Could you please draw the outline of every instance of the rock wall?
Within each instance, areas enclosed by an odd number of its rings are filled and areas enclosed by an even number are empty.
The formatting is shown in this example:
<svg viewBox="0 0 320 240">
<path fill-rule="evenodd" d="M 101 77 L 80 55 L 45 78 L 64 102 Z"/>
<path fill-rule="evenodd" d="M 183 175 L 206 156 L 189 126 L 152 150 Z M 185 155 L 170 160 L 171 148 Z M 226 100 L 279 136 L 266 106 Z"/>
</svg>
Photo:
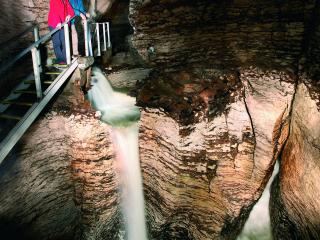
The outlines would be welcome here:
<svg viewBox="0 0 320 240">
<path fill-rule="evenodd" d="M 243 69 L 238 73 L 237 87 L 231 91 L 232 101 L 228 102 L 220 112 L 209 113 L 211 102 L 206 102 L 208 106 L 193 123 L 187 124 L 160 109 L 143 108 L 140 132 L 140 152 L 146 200 L 147 218 L 150 228 L 151 239 L 234 239 L 240 232 L 253 204 L 259 197 L 270 175 L 277 153 L 277 143 L 281 144 L 281 138 L 294 90 L 293 80 L 290 75 L 283 72 L 267 71 L 252 67 Z M 4 202 L 11 204 L 1 204 L 0 215 L 4 226 L 12 225 L 17 229 L 23 229 L 20 239 L 65 239 L 113 239 L 117 236 L 121 223 L 118 205 L 117 176 L 114 170 L 114 157 L 108 127 L 97 120 L 91 110 L 87 108 L 77 86 L 69 84 L 64 94 L 60 95 L 50 111 L 36 123 L 21 142 L 20 150 L 16 149 L 11 159 L 5 160 L 7 164 L 11 163 L 11 169 L 1 166 L 0 171 L 5 173 L 2 179 L 0 192 Z M 14 178 L 19 194 L 11 195 Z M 5 228 L 4 232 L 9 235 L 14 234 L 12 228 Z M 39 197 L 35 198 L 30 192 L 30 184 L 34 191 Z M 28 205 L 23 200 L 29 198 Z M 44 196 L 37 193 L 43 190 Z M 53 164 L 47 164 L 48 158 Z M 192 92 L 193 96 L 199 92 Z"/>
<path fill-rule="evenodd" d="M 207 65 L 220 66 L 228 68 L 240 66 L 251 62 L 255 65 L 270 65 L 282 67 L 289 65 L 296 64 L 303 48 L 305 30 L 309 27 L 315 1 L 267 1 L 263 0 L 255 1 L 242 0 L 216 1 L 179 1 L 175 0 L 163 1 L 151 1 L 131 0 L 130 5 L 130 18 L 135 31 L 133 42 L 134 46 L 145 61 L 158 67 L 176 69 L 188 65 L 199 63 Z M 154 52 L 150 51 L 150 47 L 154 47 Z"/>
<path fill-rule="evenodd" d="M 320 201 L 318 180 L 320 172 L 319 158 L 320 152 L 320 134 L 319 130 L 320 118 L 320 113 L 315 101 L 311 98 L 307 88 L 304 84 L 300 84 L 297 89 L 292 111 L 289 137 L 281 155 L 281 167 L 278 181 L 273 184 L 274 197 L 272 207 L 274 231 L 275 239 L 320 239 L 320 225 L 319 221 L 320 217 Z"/>
<path fill-rule="evenodd" d="M 114 239 L 119 229 L 119 219 L 118 198 L 116 178 L 114 170 L 114 158 L 113 149 L 110 143 L 109 127 L 102 123 L 95 117 L 95 113 L 86 107 L 83 101 L 83 95 L 80 91 L 79 87 L 71 83 L 46 114 L 38 119 L 28 131 L 10 155 L 0 167 L 0 228 L 3 236 L 7 239 L 71 239 Z"/>
<path fill-rule="evenodd" d="M 150 77 L 137 83 L 136 96 L 142 111 L 140 138 L 140 151 L 145 191 L 147 215 L 151 239 L 236 239 L 253 205 L 259 198 L 270 176 L 276 159 L 280 156 L 281 162 L 280 174 L 273 186 L 272 202 L 274 231 L 275 239 L 319 238 L 319 190 L 316 184 L 319 167 L 318 127 L 319 103 L 317 41 L 319 27 L 317 14 L 319 10 L 318 1 L 249 1 L 245 0 L 223 1 L 152 1 L 130 0 L 130 19 L 134 28 L 133 45 L 144 61 L 155 68 Z M 47 115 L 40 118 L 21 141 L 15 151 L 0 169 L 0 212 L 0 225 L 3 233 L 21 239 L 116 239 L 121 223 L 118 206 L 117 177 L 113 169 L 115 164 L 108 127 L 98 121 L 93 112 L 86 107 L 79 89 L 70 85 L 65 94 L 61 95 Z M 40 23 L 42 31 L 46 31 L 46 12 L 49 1 L 42 1 L 34 4 L 32 17 Z M 104 5 L 106 1 L 94 1 L 95 6 Z"/>
<path fill-rule="evenodd" d="M 289 137 L 280 157 L 281 161 L 281 166 L 278 179 L 274 182 L 272 190 L 273 192 L 271 205 L 274 229 L 274 235 L 275 239 L 316 239 L 320 238 L 320 230 L 319 225 L 320 213 L 319 188 L 317 183 L 319 175 L 319 157 L 320 153 L 319 146 L 319 131 L 320 111 L 319 94 L 320 90 L 319 85 L 319 58 L 317 54 L 320 50 L 318 42 L 320 20 L 319 16 L 320 8 L 319 2 L 317 2 L 312 23 L 309 28 L 310 32 L 306 39 L 306 46 L 304 55 L 300 62 L 299 84 L 294 99 L 291 116 Z"/>
<path fill-rule="evenodd" d="M 25 136 L 16 147 L 12 153 L 0 168 L 0 192 L 1 190 L 0 198 L 1 202 L 0 209 L 0 227 L 3 239 L 77 239 L 79 224 L 80 209 L 77 208 L 74 202 L 74 188 L 72 182 L 71 165 L 68 155 L 70 144 L 68 140 L 66 128 L 66 120 L 62 116 L 56 115 L 57 116 L 44 118 L 33 125 Z"/>
<path fill-rule="evenodd" d="M 146 108 L 142 116 L 140 142 L 141 165 L 143 170 L 148 218 L 152 231 L 152 239 L 235 239 L 242 227 L 255 201 L 259 198 L 270 175 L 276 158 L 281 147 L 286 130 L 287 119 L 294 90 L 293 80 L 287 73 L 274 71 L 266 71 L 255 68 L 242 69 L 239 75 L 242 86 L 231 94 L 237 96 L 225 106 L 222 112 L 214 116 L 203 115 L 196 123 L 185 125 L 162 110 Z M 194 91 L 192 95 L 197 96 L 199 92 Z"/>
</svg>

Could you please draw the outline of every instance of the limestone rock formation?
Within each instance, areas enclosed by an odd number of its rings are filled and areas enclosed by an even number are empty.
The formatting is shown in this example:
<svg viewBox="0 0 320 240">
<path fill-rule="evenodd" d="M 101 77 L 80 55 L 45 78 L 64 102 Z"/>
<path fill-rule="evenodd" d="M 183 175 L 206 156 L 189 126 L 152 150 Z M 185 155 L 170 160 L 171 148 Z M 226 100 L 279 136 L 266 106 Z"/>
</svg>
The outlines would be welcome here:
<svg viewBox="0 0 320 240">
<path fill-rule="evenodd" d="M 270 175 L 278 153 L 277 149 L 281 141 L 279 132 L 283 132 L 294 91 L 293 79 L 287 73 L 274 71 L 265 71 L 255 68 L 241 70 L 239 80 L 244 85 L 229 95 L 236 96 L 224 106 L 222 111 L 213 116 L 204 115 L 194 123 L 185 125 L 171 117 L 169 113 L 159 110 L 147 108 L 142 116 L 140 143 L 141 162 L 145 181 L 147 211 L 154 239 L 234 239 L 241 229 L 253 203 L 258 199 Z M 192 92 L 195 96 L 200 93 Z"/>
<path fill-rule="evenodd" d="M 306 49 L 300 61 L 299 83 L 296 92 L 292 106 L 290 123 L 289 136 L 284 148 L 280 156 L 280 173 L 272 188 L 273 193 L 271 205 L 275 239 L 320 239 L 320 215 L 319 180 L 320 169 L 319 165 L 320 153 L 319 143 L 320 135 L 319 128 L 320 118 L 319 95 L 320 91 L 319 70 L 320 63 L 318 54 L 320 50 L 319 44 L 320 22 L 319 14 L 320 12 L 320 6 L 318 2 L 314 10 L 313 20 L 309 27 L 310 31 L 306 40 Z"/>
<path fill-rule="evenodd" d="M 276 151 L 273 147 L 278 135 L 270 133 L 285 121 L 294 89 L 290 75 L 282 73 L 249 68 L 241 70 L 236 79 L 229 77 L 225 84 L 233 84 L 226 101 L 218 94 L 210 96 L 225 105 L 217 111 L 210 112 L 212 102 L 202 96 L 205 108 L 193 122 L 186 125 L 182 120 L 162 110 L 146 107 L 142 112 L 140 136 L 140 151 L 145 190 L 147 214 L 152 239 L 213 239 L 217 238 L 232 239 L 237 236 L 253 204 L 259 197 L 267 180 L 273 165 Z M 107 126 L 99 122 L 84 104 L 83 97 L 77 88 L 71 84 L 53 106 L 53 111 L 38 121 L 21 142 L 21 149 L 5 162 L 12 167 L 5 166 L 0 169 L 5 173 L 1 179 L 8 184 L 1 184 L 1 196 L 6 204 L 1 205 L 1 218 L 3 223 L 14 224 L 14 228 L 29 229 L 21 233 L 36 239 L 113 239 L 119 231 L 120 223 L 116 176 L 113 153 Z M 202 88 L 187 88 L 191 95 L 197 95 Z M 12 195 L 10 190 L 14 178 L 18 195 Z M 268 110 L 269 118 L 260 117 L 262 108 Z M 34 193 L 42 191 L 35 200 L 30 193 L 30 184 Z M 51 217 L 56 211 L 60 209 L 62 213 Z M 30 199 L 26 205 L 22 202 L 26 197 Z M 6 233 L 11 234 L 13 229 L 8 228 Z M 44 180 L 55 184 L 43 184 Z M 48 164 L 46 159 L 51 159 L 52 164 Z M 263 136 L 262 131 L 271 132 Z M 250 106 L 254 102 L 257 108 Z M 42 219 L 47 219 L 54 222 L 47 222 Z M 37 221 L 46 223 L 40 225 Z"/>
<path fill-rule="evenodd" d="M 175 70 L 184 66 L 199 63 L 207 65 L 219 66 L 228 69 L 233 66 L 238 66 L 249 62 L 255 65 L 278 65 L 282 67 L 295 64 L 302 50 L 305 30 L 312 21 L 312 14 L 316 1 L 270 1 L 266 0 L 252 1 L 211 1 L 201 0 L 195 1 L 181 0 L 153 1 L 131 0 L 130 5 L 130 19 L 135 31 L 132 43 L 144 60 L 156 67 Z M 155 51 L 150 51 L 152 47 Z"/>
<path fill-rule="evenodd" d="M 235 239 L 240 232 L 254 204 L 259 198 L 270 176 L 276 159 L 280 156 L 281 162 L 280 173 L 273 185 L 272 198 L 274 233 L 275 239 L 319 239 L 319 188 L 316 183 L 319 172 L 319 113 L 318 62 L 311 62 L 320 51 L 316 39 L 320 34 L 315 26 L 318 22 L 319 3 L 315 0 L 305 1 L 257 1 L 237 0 L 231 1 L 143 0 L 130 0 L 130 21 L 134 30 L 131 47 L 152 71 L 137 68 L 111 73 L 109 77 L 117 88 L 132 88 L 131 84 L 123 83 L 124 79 L 131 81 L 141 77 L 131 94 L 135 94 L 142 113 L 140 129 L 140 152 L 145 192 L 147 219 L 151 239 Z M 71 82 L 46 114 L 38 119 L 0 169 L 0 228 L 3 233 L 19 239 L 116 239 L 122 226 L 117 187 L 116 165 L 108 126 L 100 122 L 86 102 L 78 87 Z M 30 16 L 41 24 L 42 33 L 46 32 L 46 13 L 49 1 L 34 1 Z M 113 1 L 105 0 L 89 1 L 102 14 L 109 11 Z M 300 73 L 302 64 L 307 77 Z M 127 58 L 122 53 L 117 55 L 122 60 Z M 309 36 L 311 30 L 316 30 L 314 36 Z"/>
<path fill-rule="evenodd" d="M 272 211 L 274 227 L 274 233 L 275 239 L 320 239 L 320 225 L 319 221 L 320 217 L 320 188 L 318 182 L 320 171 L 319 161 L 320 157 L 320 131 L 319 127 L 320 121 L 320 116 L 319 107 L 317 106 L 318 100 L 312 99 L 308 90 L 305 84 L 301 83 L 298 87 L 293 104 L 293 109 L 291 115 L 290 133 L 281 156 L 281 167 L 278 181 L 274 183 L 273 190 L 274 194 L 272 206 Z"/>
<path fill-rule="evenodd" d="M 114 156 L 109 135 L 109 127 L 98 120 L 93 112 L 84 105 L 83 96 L 78 87 L 71 84 L 59 98 L 48 113 L 40 118 L 28 131 L 24 137 L 19 143 L 11 155 L 0 168 L 0 228 L 3 236 L 8 239 L 113 239 L 119 228 L 119 216 L 117 186 L 114 168 Z"/>
</svg>

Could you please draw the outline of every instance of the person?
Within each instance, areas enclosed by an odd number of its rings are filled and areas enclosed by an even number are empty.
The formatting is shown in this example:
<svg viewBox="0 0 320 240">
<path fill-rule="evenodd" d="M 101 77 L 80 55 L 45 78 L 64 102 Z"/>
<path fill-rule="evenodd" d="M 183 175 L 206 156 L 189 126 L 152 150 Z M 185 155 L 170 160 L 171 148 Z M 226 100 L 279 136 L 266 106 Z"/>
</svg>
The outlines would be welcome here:
<svg viewBox="0 0 320 240">
<path fill-rule="evenodd" d="M 56 56 L 56 62 L 59 64 L 66 64 L 66 51 L 65 47 L 64 30 L 62 29 L 62 23 L 71 19 L 74 15 L 74 11 L 68 0 L 50 0 L 50 7 L 48 15 L 48 22 L 49 30 L 51 31 L 56 28 L 60 28 L 56 33 L 52 35 L 52 39 L 54 51 Z"/>
<path fill-rule="evenodd" d="M 89 13 L 86 12 L 84 5 L 82 0 L 70 0 L 70 3 L 74 11 L 75 15 L 76 16 L 80 16 L 82 20 L 86 20 L 85 19 L 90 17 Z M 71 22 L 72 43 L 72 45 L 73 56 L 79 56 L 78 43 L 78 37 L 75 24 L 75 20 L 74 18 Z"/>
</svg>

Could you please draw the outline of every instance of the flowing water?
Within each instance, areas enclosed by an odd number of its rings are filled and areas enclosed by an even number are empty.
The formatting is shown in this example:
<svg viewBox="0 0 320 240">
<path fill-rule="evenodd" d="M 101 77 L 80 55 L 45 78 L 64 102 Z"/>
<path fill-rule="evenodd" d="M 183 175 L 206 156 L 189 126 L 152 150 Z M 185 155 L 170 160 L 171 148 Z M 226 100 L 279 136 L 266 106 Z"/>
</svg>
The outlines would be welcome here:
<svg viewBox="0 0 320 240">
<path fill-rule="evenodd" d="M 270 197 L 270 188 L 272 182 L 279 170 L 279 165 L 277 161 L 272 174 L 270 178 L 262 195 L 251 211 L 248 220 L 247 220 L 243 229 L 241 233 L 236 240 L 272 240 L 271 226 L 270 221 L 269 205 Z"/>
<path fill-rule="evenodd" d="M 107 79 L 99 69 L 93 68 L 92 87 L 88 93 L 88 97 L 95 109 L 101 112 L 101 120 L 112 126 L 112 135 L 117 155 L 117 163 L 121 189 L 121 202 L 125 225 L 126 225 L 126 235 L 128 240 L 146 240 L 147 236 L 144 207 L 142 180 L 139 162 L 138 139 L 138 134 L 139 130 L 137 121 L 140 119 L 140 110 L 134 105 L 136 100 L 126 95 L 114 92 Z"/>
</svg>

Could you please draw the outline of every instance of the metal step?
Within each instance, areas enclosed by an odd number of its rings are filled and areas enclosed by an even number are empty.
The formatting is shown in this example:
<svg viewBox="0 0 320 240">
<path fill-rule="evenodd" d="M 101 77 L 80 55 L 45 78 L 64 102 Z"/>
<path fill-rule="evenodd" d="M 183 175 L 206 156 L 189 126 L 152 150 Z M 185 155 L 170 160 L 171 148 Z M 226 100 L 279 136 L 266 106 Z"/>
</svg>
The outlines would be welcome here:
<svg viewBox="0 0 320 240">
<path fill-rule="evenodd" d="M 45 72 L 46 75 L 59 75 L 62 73 L 60 72 Z"/>
<path fill-rule="evenodd" d="M 51 64 L 53 65 L 48 65 L 48 67 L 52 67 L 61 68 L 66 68 L 69 66 L 66 64 Z"/>
<path fill-rule="evenodd" d="M 41 82 L 44 84 L 49 85 L 54 82 L 51 80 L 46 80 Z M 29 84 L 35 84 L 35 80 L 25 80 L 24 83 Z"/>
<path fill-rule="evenodd" d="M 27 106 L 29 107 L 33 105 L 33 103 L 31 102 L 22 102 L 15 100 L 2 100 L 4 101 L 0 101 L 1 104 L 10 104 L 14 105 Z"/>
<path fill-rule="evenodd" d="M 28 90 L 23 89 L 19 90 L 15 90 L 14 93 L 18 93 L 31 94 L 37 94 L 35 90 Z"/>
<path fill-rule="evenodd" d="M 49 85 L 53 83 L 55 81 L 47 80 L 42 82 L 45 83 L 43 84 Z"/>
<path fill-rule="evenodd" d="M 0 118 L 3 119 L 15 120 L 20 121 L 22 118 L 23 117 L 17 116 L 4 114 L 0 114 Z"/>
</svg>

